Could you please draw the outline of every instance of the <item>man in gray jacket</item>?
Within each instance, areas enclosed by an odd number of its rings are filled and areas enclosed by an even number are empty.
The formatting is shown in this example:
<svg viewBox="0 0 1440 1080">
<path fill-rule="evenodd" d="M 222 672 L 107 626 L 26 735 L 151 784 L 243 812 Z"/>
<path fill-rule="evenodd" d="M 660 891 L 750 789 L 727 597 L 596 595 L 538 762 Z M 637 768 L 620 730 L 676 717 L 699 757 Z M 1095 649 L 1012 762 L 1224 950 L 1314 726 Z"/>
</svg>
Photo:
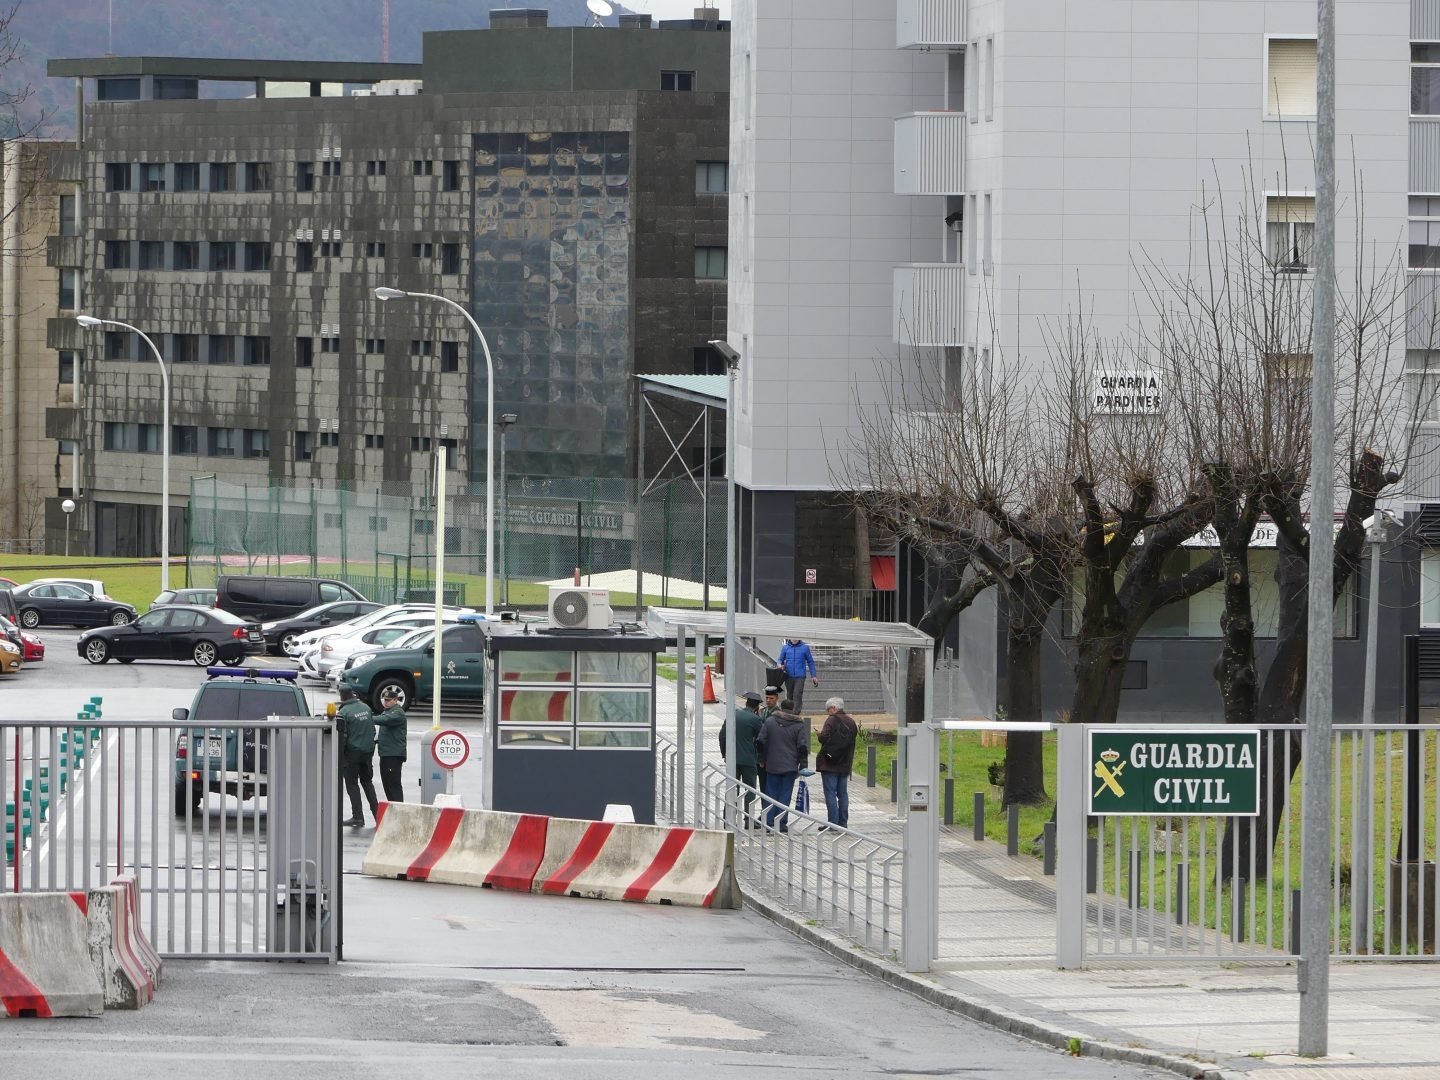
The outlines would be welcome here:
<svg viewBox="0 0 1440 1080">
<path fill-rule="evenodd" d="M 809 747 L 805 724 L 793 710 L 793 701 L 784 698 L 778 708 L 767 717 L 755 741 L 766 780 L 766 793 L 772 801 L 765 812 L 766 825 L 774 827 L 778 819 L 778 831 L 788 832 L 788 809 L 800 771 L 808 763 Z"/>
</svg>

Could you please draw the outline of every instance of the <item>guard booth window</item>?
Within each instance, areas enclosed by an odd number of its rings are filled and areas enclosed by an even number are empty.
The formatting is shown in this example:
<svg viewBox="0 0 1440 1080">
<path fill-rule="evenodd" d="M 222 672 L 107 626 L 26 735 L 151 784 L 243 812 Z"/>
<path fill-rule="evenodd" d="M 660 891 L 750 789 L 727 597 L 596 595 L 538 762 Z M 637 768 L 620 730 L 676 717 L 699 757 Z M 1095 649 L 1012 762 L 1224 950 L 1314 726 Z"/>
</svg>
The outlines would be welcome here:
<svg viewBox="0 0 1440 1080">
<path fill-rule="evenodd" d="M 500 705 L 498 723 L 500 748 L 649 749 L 651 745 L 651 655 L 645 654 L 586 652 L 505 652 L 499 654 Z"/>
</svg>

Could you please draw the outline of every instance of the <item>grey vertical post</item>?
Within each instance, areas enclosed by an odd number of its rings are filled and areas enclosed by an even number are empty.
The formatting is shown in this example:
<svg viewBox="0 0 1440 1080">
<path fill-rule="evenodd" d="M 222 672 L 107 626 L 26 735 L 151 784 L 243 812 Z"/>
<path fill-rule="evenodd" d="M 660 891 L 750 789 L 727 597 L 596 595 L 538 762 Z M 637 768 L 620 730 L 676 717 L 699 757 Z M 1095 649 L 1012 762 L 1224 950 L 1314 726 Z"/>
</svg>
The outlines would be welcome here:
<svg viewBox="0 0 1440 1080">
<path fill-rule="evenodd" d="M 1362 777 L 1374 778 L 1374 737 L 1381 545 L 1385 532 L 1381 512 L 1377 510 L 1367 537 L 1371 551 L 1367 604 L 1366 651 L 1362 716 Z M 1363 803 L 1358 819 L 1353 821 L 1352 896 L 1353 941 L 1358 945 L 1357 951 L 1369 953 L 1372 939 L 1374 799 L 1372 784 L 1355 786 Z"/>
<path fill-rule="evenodd" d="M 1020 808 L 1018 803 L 1011 802 L 1007 807 L 1007 855 L 1014 856 L 1019 855 L 1019 818 Z"/>
<path fill-rule="evenodd" d="M 720 351 L 727 361 L 726 437 L 725 460 L 726 484 L 726 617 L 724 638 L 727 666 L 736 663 L 737 653 L 736 617 L 740 601 L 738 562 L 738 530 L 736 472 L 736 385 L 740 355 L 726 343 Z M 727 745 L 732 751 L 725 756 L 724 770 L 727 792 L 735 790 L 737 756 L 734 752 L 738 742 L 733 703 L 738 686 L 727 676 L 725 684 L 727 706 L 724 711 Z M 728 822 L 735 827 L 742 825 L 741 814 Z"/>
<path fill-rule="evenodd" d="M 1231 898 L 1232 940 L 1236 943 L 1246 941 L 1246 930 L 1247 898 L 1246 891 L 1247 883 L 1245 879 L 1238 877 L 1234 877 L 1231 884 Z"/>
<path fill-rule="evenodd" d="M 867 745 L 866 766 L 866 786 L 872 788 L 876 786 L 877 780 L 877 747 L 872 743 Z"/>
<path fill-rule="evenodd" d="M 1333 674 L 1333 529 L 1328 527 L 1335 503 L 1334 360 L 1335 306 L 1335 0 L 1317 0 L 1317 77 L 1315 261 L 1312 344 L 1311 462 L 1310 471 L 1312 518 L 1326 526 L 1311 529 L 1308 580 L 1307 680 L 1304 711 L 1307 743 L 1302 800 L 1302 850 L 1301 947 L 1296 979 L 1300 997 L 1298 1043 L 1300 1056 L 1317 1057 L 1327 1054 L 1330 928 L 1328 907 L 1331 858 L 1329 828 L 1331 814 Z"/>
<path fill-rule="evenodd" d="M 955 783 L 953 777 L 947 777 L 944 781 L 944 824 L 951 827 L 954 823 L 954 805 Z"/>
<path fill-rule="evenodd" d="M 1079 724 L 1060 724 L 1057 729 L 1058 746 L 1056 820 L 1056 962 L 1059 969 L 1077 969 L 1084 965 L 1087 862 L 1085 757 L 1085 727 Z"/>
<path fill-rule="evenodd" d="M 1301 935 L 1302 919 L 1301 904 L 1302 890 L 1291 890 L 1290 927 L 1290 948 L 1293 953 L 1299 954 L 1301 950 Z"/>
<path fill-rule="evenodd" d="M 676 773 L 678 780 L 676 792 L 676 813 L 675 824 L 685 824 L 686 819 L 684 785 L 686 755 L 685 694 L 687 674 L 686 663 L 686 646 L 687 628 L 684 624 L 676 626 L 677 656 L 676 694 L 677 704 L 676 729 Z"/>
<path fill-rule="evenodd" d="M 635 414 L 638 420 L 637 440 L 638 444 L 634 556 L 636 571 L 635 621 L 640 624 L 643 619 L 643 535 L 645 480 L 645 429 L 647 425 L 645 412 L 648 405 L 648 398 L 644 391 L 645 383 L 637 379 L 637 397 Z M 502 435 L 502 472 L 503 477 L 504 440 Z"/>
<path fill-rule="evenodd" d="M 978 842 L 986 840 L 985 819 L 985 812 L 986 808 L 984 792 L 975 792 L 973 796 L 973 812 L 972 839 Z"/>
<path fill-rule="evenodd" d="M 1056 828 L 1054 822 L 1045 822 L 1043 830 L 1043 850 L 1042 859 L 1043 875 L 1052 877 L 1055 873 L 1055 854 Z"/>
<path fill-rule="evenodd" d="M 1086 853 L 1085 878 L 1085 890 L 1087 894 L 1093 894 L 1097 891 L 1098 873 L 1099 839 L 1087 835 L 1085 839 Z"/>
<path fill-rule="evenodd" d="M 1140 852 L 1136 850 L 1130 850 L 1128 859 L 1127 904 L 1130 910 L 1136 910 L 1139 906 L 1140 865 Z"/>
<path fill-rule="evenodd" d="M 694 741 L 692 759 L 692 790 L 693 810 L 692 821 L 699 825 L 702 819 L 702 771 L 704 752 L 703 740 L 704 720 L 704 696 L 705 660 L 708 650 L 708 636 L 697 633 L 694 672 L 695 676 L 693 700 L 694 704 Z M 728 799 L 732 787 L 726 793 Z"/>
<path fill-rule="evenodd" d="M 890 801 L 893 803 L 898 803 L 899 764 L 898 751 L 899 744 L 903 742 L 903 731 L 902 737 L 897 744 L 897 757 L 892 763 L 892 767 L 890 777 Z"/>
<path fill-rule="evenodd" d="M 929 721 L 932 703 L 927 663 L 923 712 L 921 716 L 906 715 L 899 731 L 902 746 L 908 743 L 909 772 L 906 787 L 901 793 L 903 804 L 909 811 L 904 820 L 902 879 L 902 963 L 907 972 L 929 972 L 936 954 L 938 941 L 938 881 L 939 835 L 935 798 L 938 776 L 938 734 Z"/>
<path fill-rule="evenodd" d="M 1189 896 L 1188 889 L 1188 868 L 1186 864 L 1180 862 L 1176 867 L 1176 889 L 1175 916 L 1177 925 L 1188 925 Z"/>
</svg>

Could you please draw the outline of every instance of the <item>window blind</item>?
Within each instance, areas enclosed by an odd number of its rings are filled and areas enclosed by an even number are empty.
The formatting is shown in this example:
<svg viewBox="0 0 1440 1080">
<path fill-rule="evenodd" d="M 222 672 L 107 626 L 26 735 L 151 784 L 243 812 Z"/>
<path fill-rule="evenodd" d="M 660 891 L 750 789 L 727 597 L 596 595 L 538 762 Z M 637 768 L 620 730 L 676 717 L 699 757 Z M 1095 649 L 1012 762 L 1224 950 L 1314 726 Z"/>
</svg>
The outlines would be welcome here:
<svg viewBox="0 0 1440 1080">
<path fill-rule="evenodd" d="M 1316 116 L 1317 108 L 1316 93 L 1317 45 L 1314 39 L 1271 39 L 1269 43 L 1267 79 L 1267 115 L 1284 119 Z"/>
</svg>

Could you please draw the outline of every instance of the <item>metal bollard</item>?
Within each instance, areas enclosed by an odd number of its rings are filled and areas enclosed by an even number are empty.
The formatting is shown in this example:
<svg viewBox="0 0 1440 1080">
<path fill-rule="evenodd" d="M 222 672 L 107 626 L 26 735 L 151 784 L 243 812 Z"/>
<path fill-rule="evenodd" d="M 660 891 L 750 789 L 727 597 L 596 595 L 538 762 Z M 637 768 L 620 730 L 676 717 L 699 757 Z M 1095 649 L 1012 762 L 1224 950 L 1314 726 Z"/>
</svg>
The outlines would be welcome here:
<svg viewBox="0 0 1440 1080">
<path fill-rule="evenodd" d="M 866 779 L 866 786 L 872 788 L 876 786 L 877 780 L 877 747 L 873 744 L 869 744 L 867 748 Z"/>
<path fill-rule="evenodd" d="M 1232 920 L 1231 937 L 1236 944 L 1246 940 L 1246 882 L 1244 878 L 1232 878 L 1231 887 L 1231 914 Z"/>
<path fill-rule="evenodd" d="M 1128 905 L 1131 911 L 1137 910 L 1139 906 L 1140 866 L 1140 852 L 1132 850 L 1129 854 L 1129 861 L 1127 891 Z"/>
<path fill-rule="evenodd" d="M 898 761 L 892 762 L 890 776 L 890 800 L 893 804 L 898 802 Z"/>
<path fill-rule="evenodd" d="M 1016 856 L 1019 852 L 1019 822 L 1020 808 L 1019 804 L 1011 802 L 1007 808 L 1007 855 Z"/>
<path fill-rule="evenodd" d="M 1097 890 L 1099 841 L 1096 837 L 1086 837 L 1086 894 L 1094 894 Z"/>
<path fill-rule="evenodd" d="M 1188 883 L 1188 868 L 1183 862 L 1176 866 L 1176 893 L 1175 912 L 1177 925 L 1185 926 L 1188 922 L 1188 908 L 1189 904 Z"/>
<path fill-rule="evenodd" d="M 954 778 L 946 778 L 944 782 L 944 825 L 953 826 L 954 822 Z"/>
<path fill-rule="evenodd" d="M 1290 952 L 1298 956 L 1301 950 L 1300 944 L 1301 926 L 1301 889 L 1291 890 L 1290 946 Z"/>
<path fill-rule="evenodd" d="M 973 796 L 973 822 L 972 839 L 978 842 L 986 839 L 985 821 L 986 801 L 986 796 L 984 792 L 975 792 Z"/>
<path fill-rule="evenodd" d="M 1049 821 L 1044 824 L 1043 835 L 1043 852 L 1042 857 L 1043 875 L 1048 876 L 1054 876 L 1056 871 L 1055 867 L 1056 859 L 1055 849 L 1056 829 L 1056 822 Z"/>
</svg>

